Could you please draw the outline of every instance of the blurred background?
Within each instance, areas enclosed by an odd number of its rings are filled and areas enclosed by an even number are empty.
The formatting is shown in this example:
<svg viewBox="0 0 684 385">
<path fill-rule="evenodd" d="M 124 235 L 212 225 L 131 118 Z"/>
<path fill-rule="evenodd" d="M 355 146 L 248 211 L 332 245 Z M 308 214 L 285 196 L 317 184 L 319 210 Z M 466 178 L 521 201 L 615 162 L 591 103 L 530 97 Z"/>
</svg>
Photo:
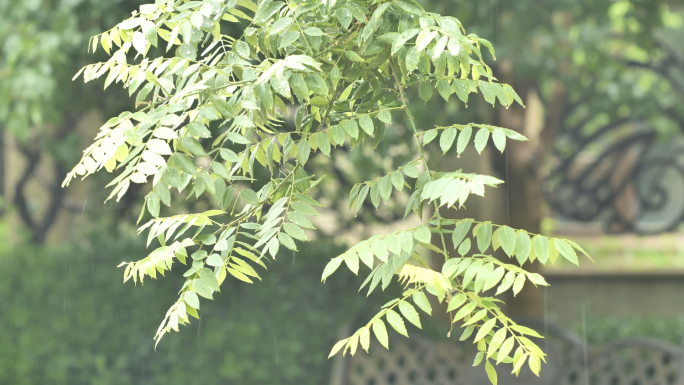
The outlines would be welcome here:
<svg viewBox="0 0 684 385">
<path fill-rule="evenodd" d="M 343 384 L 353 380 L 357 362 L 326 360 L 330 347 L 349 326 L 365 321 L 400 290 L 395 286 L 367 298 L 355 290 L 363 280 L 344 269 L 323 284 L 319 277 L 328 260 L 341 253 L 350 242 L 411 225 L 401 221 L 406 195 L 376 211 L 370 205 L 356 217 L 345 209 L 352 184 L 379 176 L 414 158 L 400 116 L 395 118 L 379 151 L 337 149 L 336 160 L 317 156 L 312 163 L 318 174 L 327 176 L 318 193 L 329 208 L 317 223 L 318 235 L 295 256 L 282 251 L 256 285 L 226 280 L 226 290 L 202 310 L 202 320 L 168 336 L 154 349 L 152 337 L 182 280 L 180 271 L 139 286 L 123 283 L 118 263 L 145 257 L 144 239 L 135 236 L 135 224 L 147 186 L 132 187 L 120 203 L 101 204 L 110 192 L 103 188 L 113 177 L 105 173 L 61 189 L 61 182 L 107 118 L 133 108 L 133 102 L 119 86 L 102 89 L 103 81 L 85 84 L 70 79 L 84 65 L 105 58 L 104 51 L 86 52 L 89 37 L 120 22 L 142 3 L 130 0 L 0 0 L 0 384 Z M 568 383 L 596 383 L 589 368 L 596 363 L 592 358 L 616 342 L 635 336 L 657 338 L 659 349 L 677 355 L 684 336 L 684 228 L 684 3 L 680 0 L 520 0 L 512 1 L 418 0 L 428 10 L 458 17 L 469 32 L 490 40 L 496 48 L 498 61 L 489 60 L 500 81 L 513 85 L 528 107 L 493 108 L 476 95 L 465 105 L 453 97 L 447 104 L 436 96 L 425 105 L 415 91 L 412 108 L 421 128 L 473 121 L 512 128 L 530 138 L 526 143 L 510 143 L 504 155 L 491 150 L 441 157 L 436 142 L 430 162 L 440 169 L 491 174 L 507 182 L 481 199 L 472 197 L 467 211 L 448 213 L 451 217 L 469 217 L 576 240 L 595 260 L 582 259 L 580 268 L 558 262 L 554 267 L 525 266 L 546 275 L 550 288 L 525 290 L 516 298 L 507 298 L 506 312 L 527 321 L 546 336 L 574 343 L 579 347 L 577 360 L 566 358 L 555 366 L 581 368 Z M 457 335 L 447 339 L 448 319 L 424 317 L 424 331 L 413 328 L 408 332 L 436 346 L 459 344 Z M 367 376 L 356 382 L 365 385 L 410 383 L 479 384 L 478 380 L 421 378 L 411 381 Z M 209 209 L 213 202 L 178 199 L 175 208 Z M 668 375 L 661 383 L 675 383 L 684 377 Z M 452 356 L 442 366 L 448 369 L 458 359 Z M 652 375 L 669 364 L 663 358 Z M 500 383 L 533 383 L 501 378 Z M 390 339 L 390 347 L 403 343 L 398 337 Z M 651 366 L 644 366 L 644 385 Z"/>
</svg>

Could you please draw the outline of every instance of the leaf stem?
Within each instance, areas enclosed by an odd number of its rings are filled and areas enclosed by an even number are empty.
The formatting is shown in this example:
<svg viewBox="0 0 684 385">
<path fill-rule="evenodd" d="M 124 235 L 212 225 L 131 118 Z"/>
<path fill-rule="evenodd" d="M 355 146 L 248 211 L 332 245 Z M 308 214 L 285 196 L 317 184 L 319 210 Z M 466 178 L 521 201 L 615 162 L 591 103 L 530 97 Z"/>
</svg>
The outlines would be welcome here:
<svg viewBox="0 0 684 385">
<path fill-rule="evenodd" d="M 403 107 L 406 113 L 414 134 L 419 152 L 419 155 L 424 165 L 430 181 L 432 181 L 431 173 L 426 159 L 424 154 L 422 145 L 419 138 L 417 137 L 418 131 L 412 114 L 409 107 L 404 88 L 398 77 L 396 68 L 391 58 L 389 62 L 396 85 L 399 89 L 399 93 L 402 101 Z M 438 204 L 435 201 L 435 208 L 437 217 L 439 221 L 438 230 L 439 230 L 443 248 L 445 255 L 445 259 L 448 260 L 449 256 L 441 226 L 442 218 L 440 213 Z"/>
</svg>

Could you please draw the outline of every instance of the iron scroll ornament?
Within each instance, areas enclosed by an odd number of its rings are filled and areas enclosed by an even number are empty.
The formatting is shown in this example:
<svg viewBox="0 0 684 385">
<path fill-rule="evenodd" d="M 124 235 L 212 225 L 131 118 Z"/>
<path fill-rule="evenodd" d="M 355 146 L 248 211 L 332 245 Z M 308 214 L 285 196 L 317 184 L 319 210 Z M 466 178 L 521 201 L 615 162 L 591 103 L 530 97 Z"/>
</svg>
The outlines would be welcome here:
<svg viewBox="0 0 684 385">
<path fill-rule="evenodd" d="M 605 135 L 591 140 L 577 141 L 577 149 L 566 156 L 561 156 L 557 148 L 556 156 L 560 161 L 545 180 L 545 189 L 548 202 L 555 211 L 564 217 L 583 222 L 601 222 L 607 232 L 619 232 L 630 231 L 642 234 L 652 234 L 670 231 L 676 228 L 684 216 L 684 141 L 681 137 L 659 138 L 656 132 L 641 125 L 612 141 Z"/>
</svg>

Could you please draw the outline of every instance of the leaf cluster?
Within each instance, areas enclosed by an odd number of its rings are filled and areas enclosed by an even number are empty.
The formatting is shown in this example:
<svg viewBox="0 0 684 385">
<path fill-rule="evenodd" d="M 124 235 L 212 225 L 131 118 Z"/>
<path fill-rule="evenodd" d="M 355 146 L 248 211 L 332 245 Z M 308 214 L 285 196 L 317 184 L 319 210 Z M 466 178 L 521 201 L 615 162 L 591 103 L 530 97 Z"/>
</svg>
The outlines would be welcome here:
<svg viewBox="0 0 684 385">
<path fill-rule="evenodd" d="M 488 103 L 508 106 L 521 100 L 510 85 L 498 83 L 482 54 L 484 47 L 494 56 L 490 42 L 466 31 L 456 18 L 427 12 L 414 0 L 317 2 L 313 1 L 231 0 L 227 2 L 170 0 L 144 5 L 128 19 L 90 40 L 93 51 L 100 46 L 110 55 L 109 61 L 87 65 L 80 73 L 87 82 L 105 76 L 104 87 L 120 82 L 136 100 L 137 110 L 109 119 L 64 184 L 102 169 L 117 173 L 110 196 L 120 199 L 133 183 L 152 184 L 139 219 L 149 213 L 153 218 L 138 229 L 148 232 L 148 245 L 156 238 L 161 245 L 143 260 L 125 263 L 124 280 L 140 281 L 171 269 L 174 259 L 189 266 L 177 301 L 170 307 L 154 338 L 158 343 L 165 334 L 199 317 L 200 297 L 211 300 L 228 276 L 251 284 L 268 256 L 276 258 L 282 247 L 296 251 L 299 243 L 307 241 L 320 203 L 309 195 L 321 180 L 305 172 L 311 156 L 334 157 L 333 148 L 378 147 L 397 112 L 405 114 L 414 136 L 415 159 L 389 174 L 355 185 L 350 194 L 350 207 L 358 211 L 369 196 L 374 206 L 391 199 L 393 190 L 413 189 L 404 214 L 422 214 L 424 206 L 434 205 L 434 215 L 423 226 L 365 240 L 330 262 L 323 272 L 323 281 L 344 262 L 356 274 L 361 261 L 372 270 L 363 286 L 387 288 L 396 274 L 406 289 L 403 297 L 388 304 L 363 328 L 336 345 L 331 355 L 344 348 L 354 354 L 359 343 L 367 350 L 371 330 L 384 346 L 388 346 L 385 320 L 401 334 L 407 335 L 402 316 L 419 327 L 419 316 L 409 299 L 427 313 L 432 313 L 425 292 L 449 303 L 455 321 L 465 320 L 466 333 L 479 329 L 475 339 L 484 357 L 512 363 L 517 373 L 526 361 L 537 374 L 545 354 L 523 335 L 532 334 L 503 315 L 492 298 L 480 297 L 482 291 L 501 282 L 500 293 L 512 287 L 517 294 L 527 279 L 534 284 L 546 284 L 542 277 L 484 254 L 491 244 L 517 258 L 521 265 L 527 260 L 553 261 L 559 253 L 576 263 L 573 245 L 564 240 L 553 240 L 500 226 L 492 234 L 492 223 L 478 223 L 472 231 L 481 254 L 469 255 L 471 239 L 464 240 L 473 221 L 454 222 L 440 217 L 439 206 L 462 207 L 470 194 L 484 195 L 485 187 L 502 183 L 497 178 L 454 171 L 438 172 L 429 169 L 423 147 L 439 135 L 443 154 L 454 146 L 460 155 L 473 137 L 476 149 L 481 153 L 491 136 L 496 148 L 503 152 L 507 140 L 527 140 L 509 129 L 480 124 L 458 125 L 419 131 L 412 116 L 405 89 L 416 86 L 427 103 L 435 88 L 446 101 L 454 94 L 466 104 L 470 93 L 480 93 Z M 163 217 L 161 208 L 175 199 L 209 196 L 217 208 L 208 211 Z M 447 271 L 433 271 L 417 250 L 419 246 L 445 255 Z M 221 24 L 241 21 L 249 23 L 238 38 L 222 34 Z M 443 240 L 451 233 L 461 257 L 451 258 Z M 176 54 L 172 57 L 146 57 L 152 45 Z M 256 170 L 266 170 L 270 179 L 258 188 Z M 295 121 L 295 131 L 283 130 L 284 119 Z M 519 346 L 511 360 L 506 357 L 515 342 Z M 441 247 L 432 243 L 431 233 L 439 234 Z"/>
</svg>

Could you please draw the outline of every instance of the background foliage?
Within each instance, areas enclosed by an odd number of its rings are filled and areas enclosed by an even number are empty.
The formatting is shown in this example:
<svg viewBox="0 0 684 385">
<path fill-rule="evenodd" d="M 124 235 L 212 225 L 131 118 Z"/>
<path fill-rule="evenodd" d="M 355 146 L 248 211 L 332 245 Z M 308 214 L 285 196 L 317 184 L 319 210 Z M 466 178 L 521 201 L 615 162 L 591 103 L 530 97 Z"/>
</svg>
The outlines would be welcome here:
<svg viewBox="0 0 684 385">
<path fill-rule="evenodd" d="M 124 256 L 144 252 L 144 243 L 135 237 L 123 235 L 113 240 L 105 228 L 86 232 L 88 238 L 60 247 L 38 247 L 26 246 L 2 250 L 0 260 L 5 267 L 0 273 L 0 295 L 3 299 L 3 316 L 0 321 L 0 382 L 16 384 L 50 383 L 55 384 L 178 384 L 198 381 L 206 384 L 233 383 L 264 384 L 321 384 L 327 382 L 330 368 L 327 354 L 341 327 L 372 309 L 382 297 L 370 302 L 346 289 L 359 285 L 357 277 L 347 273 L 320 289 L 312 290 L 311 282 L 317 280 L 324 265 L 321 255 L 338 253 L 343 249 L 323 240 L 307 244 L 297 256 L 286 255 L 269 265 L 270 271 L 259 285 L 232 282 L 225 288 L 230 295 L 203 306 L 203 318 L 184 333 L 174 333 L 155 351 L 152 337 L 159 312 L 163 313 L 174 296 L 174 283 L 171 278 L 136 287 L 121 285 L 121 272 L 111 267 Z"/>
<path fill-rule="evenodd" d="M 671 115 L 658 114 L 659 108 L 676 109 L 677 91 L 662 79 L 662 73 L 637 65 L 629 65 L 615 53 L 628 52 L 630 60 L 643 63 L 660 58 L 662 49 L 652 43 L 662 25 L 677 25 L 677 20 L 668 10 L 677 3 L 648 1 L 590 2 L 484 2 L 454 1 L 423 5 L 442 13 L 457 15 L 472 31 L 496 44 L 500 58 L 507 57 L 512 62 L 517 84 L 534 83 L 548 106 L 554 83 L 560 80 L 573 93 L 569 105 L 581 101 L 596 109 L 589 115 L 601 117 L 594 122 L 574 121 L 591 133 L 600 125 L 622 120 L 625 111 L 638 118 L 654 118 L 664 133 L 680 127 L 671 123 Z M 16 355 L 12 345 L 3 344 L 5 357 L 12 357 L 13 366 L 2 366 L 3 376 L 12 380 L 44 378 L 65 383 L 91 383 L 93 378 L 106 378 L 96 370 L 77 367 L 78 362 L 95 364 L 90 353 L 106 351 L 106 356 L 118 355 L 119 368 L 136 366 L 131 379 L 153 378 L 152 366 L 147 366 L 143 376 L 139 358 L 150 352 L 147 344 L 136 345 L 154 328 L 152 311 L 163 312 L 163 304 L 153 304 L 164 289 L 175 290 L 164 279 L 142 288 L 121 287 L 118 273 L 112 266 L 120 261 L 122 255 L 139 255 L 145 250 L 124 233 L 116 233 L 127 242 L 110 242 L 105 235 L 80 232 L 91 241 L 73 241 L 73 245 L 60 249 L 23 246 L 4 254 L 3 260 L 12 260 L 2 298 L 9 298 L 12 311 L 1 314 L 18 314 L 22 324 L 0 317 L 13 327 L 4 328 L 3 341 L 17 341 L 16 329 L 22 331 L 23 355 Z M 71 81 L 71 76 L 92 56 L 84 54 L 87 37 L 114 25 L 137 6 L 139 2 L 67 1 L 22 1 L 0 3 L 0 33 L 3 42 L 0 57 L 0 124 L 22 138 L 33 138 L 43 159 L 57 153 L 66 168 L 74 164 L 73 155 L 84 147 L 76 135 L 58 136 L 53 134 L 56 127 L 69 127 L 68 114 L 76 115 L 88 110 L 100 110 L 106 116 L 116 115 L 130 105 L 124 94 L 111 87 L 105 101 L 100 84 L 91 86 Z M 430 108 L 416 110 L 417 119 L 427 125 L 476 121 L 495 124 L 499 119 L 498 112 L 473 99 L 467 109 L 455 102 L 441 102 L 433 97 Z M 127 310 L 145 319 L 145 330 L 141 324 L 137 334 L 118 334 L 132 341 L 113 338 L 108 326 L 98 318 L 99 310 L 115 300 L 113 293 L 130 296 L 132 303 Z M 350 159 L 358 171 L 355 175 L 338 166 L 326 191 L 330 195 L 346 190 L 339 185 L 349 186 L 376 174 L 379 156 L 372 163 L 350 152 Z M 56 287 L 63 287 L 60 259 L 67 255 L 67 270 L 82 278 L 80 289 L 82 302 L 91 301 L 91 315 L 74 303 L 66 316 Z M 590 103 L 588 80 L 600 76 L 606 80 L 596 87 L 597 99 L 619 101 L 623 107 L 616 111 L 612 104 Z M 109 271 L 108 281 L 85 281 L 89 275 L 87 260 L 102 256 L 100 274 Z M 81 322 L 82 328 L 102 327 L 97 340 L 66 324 L 82 316 L 93 323 Z M 608 323 L 604 333 L 593 334 L 590 320 L 588 338 L 598 342 L 614 338 L 618 321 Z M 53 353 L 42 355 L 44 363 L 58 357 L 66 363 L 53 371 L 51 365 L 35 366 L 36 346 Z M 165 342 L 170 346 L 181 340 L 192 347 L 194 330 L 174 336 Z M 90 204 L 84 214 L 97 218 L 112 214 L 111 206 L 102 210 Z M 41 334 L 56 317 L 60 319 L 60 336 Z M 364 221 L 387 220 L 387 213 L 377 216 L 372 209 L 359 214 Z M 234 356 L 235 367 L 249 367 L 256 360 L 251 356 Z M 222 357 L 223 352 L 216 348 L 197 360 L 203 363 Z M 503 157 L 494 154 L 496 170 L 505 176 L 506 164 Z M 629 332 L 662 335 L 655 327 L 643 326 Z M 52 271 L 31 287 L 32 277 L 48 266 Z M 320 294 L 319 285 L 313 282 L 306 289 L 306 298 Z M 271 355 L 270 341 L 264 340 L 257 356 Z M 93 203 L 102 201 L 102 190 L 90 188 Z M 331 336 L 314 348 L 326 355 Z M 24 221 L 34 234 L 48 230 L 51 226 L 32 226 Z M 192 348 L 193 354 L 200 355 L 200 345 L 206 349 L 212 340 L 201 333 L 209 341 Z M 68 264 L 72 255 L 81 255 L 85 264 Z M 52 298 L 50 306 L 26 306 L 30 303 L 42 304 L 45 296 Z M 133 212 L 137 214 L 139 207 L 126 203 L 119 207 Z M 395 168 L 406 159 L 396 158 L 398 164 L 380 167 L 387 171 Z M 270 283 L 266 281 L 251 290 L 267 290 Z M 147 297 L 149 311 L 137 313 Z M 567 149 L 569 135 L 556 144 Z M 268 303 L 268 294 L 263 294 L 255 303 Z M 75 359 L 68 356 L 78 349 L 85 352 Z M 620 90 L 638 90 L 639 98 Z M 208 322 L 218 322 L 208 308 Z M 326 310 L 310 315 L 314 318 L 326 316 Z M 234 350 L 244 347 L 236 338 Z M 634 83 L 653 86 L 630 88 Z M 249 382 L 253 380 L 249 373 L 242 373 Z M 323 379 L 326 375 L 316 372 L 315 378 Z M 57 185 L 62 181 L 58 175 L 52 185 Z M 575 82 L 582 75 L 586 83 Z M 67 292 L 74 283 L 67 280 Z M 96 179 L 90 186 L 102 185 Z M 311 272 L 311 283 L 318 274 Z M 20 111 L 20 115 L 10 116 L 13 111 Z M 105 57 L 100 49 L 96 57 Z M 32 298 L 31 303 L 18 298 Z M 108 360 L 98 367 L 108 367 Z"/>
</svg>

